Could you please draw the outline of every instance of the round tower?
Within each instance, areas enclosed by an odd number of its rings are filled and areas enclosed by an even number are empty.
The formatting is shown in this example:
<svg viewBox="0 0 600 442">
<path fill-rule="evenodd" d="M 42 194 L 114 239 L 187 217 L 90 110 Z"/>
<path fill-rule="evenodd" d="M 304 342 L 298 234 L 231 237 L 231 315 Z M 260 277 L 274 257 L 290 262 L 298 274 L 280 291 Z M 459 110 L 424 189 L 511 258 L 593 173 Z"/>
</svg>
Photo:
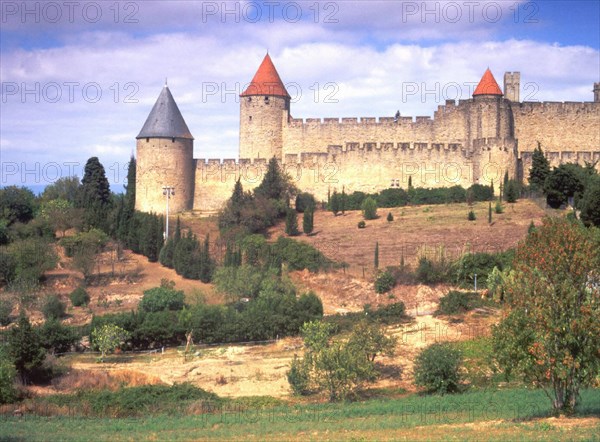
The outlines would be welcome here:
<svg viewBox="0 0 600 442">
<path fill-rule="evenodd" d="M 240 157 L 249 159 L 262 158 L 269 159 L 274 156 L 282 161 L 283 127 L 289 119 L 290 103 L 290 97 L 268 53 L 263 60 L 254 77 L 246 89 L 240 96 Z"/>
<path fill-rule="evenodd" d="M 514 136 L 514 122 L 510 100 L 505 98 L 492 73 L 488 67 L 481 79 L 473 94 L 473 100 L 470 106 L 468 121 L 469 144 L 475 153 L 473 175 L 473 181 L 480 184 L 489 185 L 492 180 L 497 184 L 507 171 L 511 178 L 517 178 L 517 145 Z"/>
<path fill-rule="evenodd" d="M 169 212 L 174 213 L 192 209 L 194 189 L 193 138 L 166 83 L 137 138 L 136 171 L 136 196 L 135 209 L 144 212 L 164 213 L 166 208 L 166 196 L 163 187 L 168 187 L 172 188 L 173 193 L 169 201 Z"/>
</svg>

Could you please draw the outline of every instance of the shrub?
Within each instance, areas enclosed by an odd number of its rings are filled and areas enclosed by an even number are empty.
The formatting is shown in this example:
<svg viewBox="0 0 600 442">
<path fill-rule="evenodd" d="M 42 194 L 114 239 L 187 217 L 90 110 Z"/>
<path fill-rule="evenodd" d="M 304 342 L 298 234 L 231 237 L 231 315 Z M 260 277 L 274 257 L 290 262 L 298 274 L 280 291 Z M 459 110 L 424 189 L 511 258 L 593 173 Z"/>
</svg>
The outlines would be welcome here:
<svg viewBox="0 0 600 442">
<path fill-rule="evenodd" d="M 285 229 L 285 233 L 290 236 L 297 236 L 299 233 L 298 227 L 297 216 L 296 211 L 290 208 L 289 207 L 286 213 Z"/>
<path fill-rule="evenodd" d="M 361 209 L 363 213 L 365 220 L 371 220 L 377 218 L 377 204 L 375 200 L 371 197 L 367 197 L 363 202 L 361 206 Z"/>
<path fill-rule="evenodd" d="M 7 299 L 0 299 L 0 326 L 6 326 L 10 324 L 11 320 L 10 314 L 11 314 L 13 307 L 13 305 L 11 301 Z"/>
<path fill-rule="evenodd" d="M 456 291 L 453 290 L 447 293 L 444 297 L 440 298 L 440 301 L 438 309 L 436 313 L 449 315 L 461 313 L 471 310 L 480 304 L 480 298 L 477 293 Z"/>
<path fill-rule="evenodd" d="M 304 242 L 297 241 L 290 238 L 279 237 L 277 241 L 273 246 L 275 255 L 288 264 L 289 270 L 300 270 L 307 269 L 312 272 L 316 272 L 320 269 L 329 267 L 330 261 L 315 248 Z"/>
<path fill-rule="evenodd" d="M 375 289 L 377 293 L 385 293 L 392 289 L 395 284 L 395 279 L 393 275 L 388 271 L 384 271 L 379 274 L 376 279 L 375 284 Z"/>
<path fill-rule="evenodd" d="M 406 312 L 405 306 L 403 302 L 400 301 L 398 302 L 382 306 L 379 306 L 376 310 L 371 310 L 370 306 L 365 306 L 365 312 L 370 319 L 375 320 L 381 322 L 385 324 L 392 324 L 400 322 L 406 319 L 405 310 Z"/>
<path fill-rule="evenodd" d="M 391 212 L 389 212 L 387 216 L 387 220 L 388 222 L 392 222 L 394 219 L 394 218 Z"/>
<path fill-rule="evenodd" d="M 365 228 L 366 226 L 366 225 L 365 221 L 362 220 L 358 222 L 358 228 L 361 229 Z"/>
<path fill-rule="evenodd" d="M 291 388 L 295 395 L 305 395 L 309 393 L 310 377 L 310 373 L 306 363 L 295 355 L 291 364 L 290 369 L 287 373 L 287 378 Z"/>
<path fill-rule="evenodd" d="M 509 180 L 505 191 L 506 195 L 506 201 L 510 203 L 515 203 L 517 200 L 519 196 L 519 187 L 517 182 L 513 180 Z"/>
<path fill-rule="evenodd" d="M 484 287 L 489 273 L 497 266 L 501 271 L 508 266 L 512 260 L 513 251 L 511 251 L 494 254 L 484 253 L 469 253 L 462 256 L 454 266 L 456 278 L 454 281 L 463 286 L 472 286 L 474 282 L 474 275 L 477 274 L 478 281 L 478 285 Z"/>
<path fill-rule="evenodd" d="M 316 207 L 316 202 L 315 198 L 312 194 L 305 192 L 297 194 L 295 207 L 297 212 L 303 213 L 307 208 L 312 207 Z"/>
<path fill-rule="evenodd" d="M 443 260 L 439 262 L 435 262 L 427 257 L 421 257 L 419 260 L 416 272 L 416 277 L 418 282 L 426 284 L 430 284 L 442 282 L 448 280 L 448 270 L 446 262 Z"/>
<path fill-rule="evenodd" d="M 90 302 L 90 297 L 86 290 L 82 287 L 77 287 L 69 296 L 73 306 L 77 307 L 86 305 Z"/>
<path fill-rule="evenodd" d="M 460 351 L 454 348 L 447 343 L 434 343 L 420 352 L 415 361 L 414 373 L 415 377 L 415 385 L 424 387 L 430 392 L 445 394 L 459 391 L 460 383 L 460 378 L 459 369 L 462 362 L 462 357 Z"/>
<path fill-rule="evenodd" d="M 503 208 L 501 202 L 498 200 L 495 205 L 495 212 L 496 214 L 500 214 L 503 213 Z"/>
<path fill-rule="evenodd" d="M 11 403 L 17 399 L 17 392 L 15 388 L 15 379 L 17 373 L 13 362 L 2 345 L 0 348 L 0 404 Z"/>
<path fill-rule="evenodd" d="M 64 303 L 60 301 L 57 295 L 52 295 L 47 298 L 42 308 L 42 313 L 46 319 L 58 319 L 62 318 L 65 314 L 66 308 Z"/>
<path fill-rule="evenodd" d="M 54 354 L 59 353 L 64 353 L 70 351 L 72 346 L 79 341 L 79 337 L 74 328 L 63 325 L 56 319 L 49 319 L 40 327 L 36 329 L 42 347 Z"/>
<path fill-rule="evenodd" d="M 156 312 L 166 310 L 181 310 L 184 306 L 184 301 L 185 295 L 183 291 L 176 290 L 171 286 L 165 284 L 161 284 L 161 287 L 156 287 L 145 291 L 142 299 L 139 305 L 140 310 L 147 312 Z"/>
<path fill-rule="evenodd" d="M 476 220 L 476 215 L 474 211 L 472 210 L 470 211 L 469 211 L 468 215 L 468 219 L 469 221 L 473 221 Z"/>
</svg>

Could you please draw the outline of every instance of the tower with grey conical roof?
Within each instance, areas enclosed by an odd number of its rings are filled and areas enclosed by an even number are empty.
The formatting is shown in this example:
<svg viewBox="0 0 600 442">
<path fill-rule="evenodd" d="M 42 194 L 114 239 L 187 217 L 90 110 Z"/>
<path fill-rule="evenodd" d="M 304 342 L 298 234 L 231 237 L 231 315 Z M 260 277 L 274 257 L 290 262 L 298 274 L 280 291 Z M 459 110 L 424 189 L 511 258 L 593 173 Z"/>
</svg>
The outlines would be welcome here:
<svg viewBox="0 0 600 442">
<path fill-rule="evenodd" d="M 137 137 L 136 198 L 135 208 L 140 211 L 147 212 L 164 213 L 166 204 L 166 197 L 163 193 L 163 187 L 168 186 L 174 188 L 174 194 L 169 201 L 170 211 L 174 213 L 192 209 L 194 189 L 193 137 L 166 83 Z"/>
</svg>

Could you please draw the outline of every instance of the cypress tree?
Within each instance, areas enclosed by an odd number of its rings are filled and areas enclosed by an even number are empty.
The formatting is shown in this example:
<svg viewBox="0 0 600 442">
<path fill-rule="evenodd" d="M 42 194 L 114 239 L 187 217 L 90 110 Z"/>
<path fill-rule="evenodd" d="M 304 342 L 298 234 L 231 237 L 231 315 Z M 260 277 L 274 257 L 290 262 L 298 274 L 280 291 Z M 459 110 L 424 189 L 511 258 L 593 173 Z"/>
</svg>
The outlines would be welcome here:
<svg viewBox="0 0 600 442">
<path fill-rule="evenodd" d="M 303 232 L 308 235 L 309 234 L 313 232 L 314 225 L 314 208 L 311 204 L 304 212 L 303 217 Z"/>
<path fill-rule="evenodd" d="M 84 223 L 87 228 L 98 228 L 108 233 L 109 227 L 109 212 L 111 208 L 111 196 L 109 183 L 106 177 L 105 170 L 97 157 L 90 157 L 86 163 L 84 171 L 84 176 L 82 180 L 81 195 L 78 207 L 83 208 L 85 212 L 84 217 Z"/>
<path fill-rule="evenodd" d="M 340 203 L 342 215 L 345 215 L 346 200 L 345 187 L 346 186 L 343 186 L 342 191 L 342 193 L 340 197 Z"/>
<path fill-rule="evenodd" d="M 209 235 L 207 234 L 205 238 L 203 246 L 200 252 L 199 261 L 199 278 L 202 282 L 207 283 L 211 281 L 214 267 L 213 261 L 210 256 L 210 247 Z"/>
<path fill-rule="evenodd" d="M 297 216 L 295 210 L 288 208 L 286 214 L 286 220 L 285 231 L 287 235 L 291 236 L 295 236 L 299 234 L 298 227 Z"/>
<path fill-rule="evenodd" d="M 529 183 L 533 190 L 539 191 L 543 189 L 544 184 L 547 177 L 550 173 L 550 165 L 541 148 L 541 145 L 538 141 L 538 144 L 532 155 L 532 166 L 529 172 Z"/>
<path fill-rule="evenodd" d="M 491 202 L 489 202 L 488 215 L 488 223 L 491 224 L 492 222 L 492 211 Z"/>
<path fill-rule="evenodd" d="M 379 246 L 378 242 L 376 242 L 374 256 L 374 268 L 377 269 L 379 268 Z"/>
<path fill-rule="evenodd" d="M 340 200 L 339 195 L 335 189 L 334 189 L 333 193 L 331 196 L 330 202 L 330 206 L 331 210 L 334 215 L 336 217 L 340 210 Z"/>
</svg>

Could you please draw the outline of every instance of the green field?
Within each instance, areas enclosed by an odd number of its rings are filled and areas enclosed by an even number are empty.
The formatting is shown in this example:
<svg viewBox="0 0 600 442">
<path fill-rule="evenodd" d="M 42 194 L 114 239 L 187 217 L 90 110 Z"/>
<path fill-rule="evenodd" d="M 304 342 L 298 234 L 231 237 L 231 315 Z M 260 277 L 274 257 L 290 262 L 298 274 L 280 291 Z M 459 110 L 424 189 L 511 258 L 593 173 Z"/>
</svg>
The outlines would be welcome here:
<svg viewBox="0 0 600 442">
<path fill-rule="evenodd" d="M 0 416 L 0 440 L 67 440 L 103 440 L 110 441 L 133 440 L 280 440 L 298 439 L 321 440 L 523 440 L 600 440 L 600 389 L 590 389 L 582 392 L 581 403 L 574 418 L 551 418 L 550 402 L 541 390 L 511 389 L 500 391 L 475 391 L 457 395 L 435 396 L 412 395 L 395 399 L 372 399 L 367 401 L 335 404 L 294 404 L 260 407 L 249 402 L 237 401 L 201 401 L 189 404 L 188 409 L 196 415 L 154 415 L 142 418 L 126 418 L 63 416 L 46 417 L 26 415 L 22 417 Z M 76 415 L 81 411 L 73 408 L 71 412 Z"/>
</svg>

